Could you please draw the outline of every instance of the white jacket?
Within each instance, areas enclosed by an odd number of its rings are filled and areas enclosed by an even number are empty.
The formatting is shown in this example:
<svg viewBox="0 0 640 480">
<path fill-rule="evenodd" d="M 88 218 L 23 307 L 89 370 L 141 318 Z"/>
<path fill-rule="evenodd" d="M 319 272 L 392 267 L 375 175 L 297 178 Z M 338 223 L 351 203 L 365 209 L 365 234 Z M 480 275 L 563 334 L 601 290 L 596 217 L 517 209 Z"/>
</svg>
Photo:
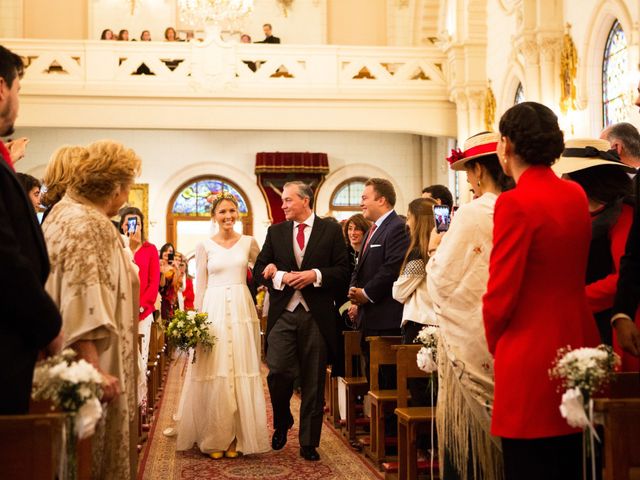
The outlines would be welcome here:
<svg viewBox="0 0 640 480">
<path fill-rule="evenodd" d="M 411 321 L 425 325 L 437 325 L 437 321 L 433 306 L 427 287 L 425 262 L 416 255 L 410 257 L 398 278 L 393 284 L 392 293 L 393 298 L 397 301 L 404 304 L 401 326 L 407 321 Z"/>
</svg>

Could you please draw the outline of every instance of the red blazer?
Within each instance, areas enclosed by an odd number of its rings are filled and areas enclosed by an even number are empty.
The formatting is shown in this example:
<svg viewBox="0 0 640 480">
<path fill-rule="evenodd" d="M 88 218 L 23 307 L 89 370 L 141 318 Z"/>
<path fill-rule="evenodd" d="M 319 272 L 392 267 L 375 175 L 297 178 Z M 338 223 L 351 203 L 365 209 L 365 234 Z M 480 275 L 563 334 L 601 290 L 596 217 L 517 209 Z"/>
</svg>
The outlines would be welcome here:
<svg viewBox="0 0 640 480">
<path fill-rule="evenodd" d="M 182 293 L 184 301 L 184 310 L 194 310 L 194 301 L 195 297 L 194 292 L 193 281 L 190 276 L 186 275 L 185 278 L 185 288 Z"/>
<path fill-rule="evenodd" d="M 523 173 L 515 189 L 499 196 L 495 207 L 493 248 L 490 260 L 490 276 L 486 293 L 483 299 L 483 313 L 488 346 L 495 359 L 495 392 L 491 434 L 508 438 L 538 438 L 576 433 L 560 415 L 561 392 L 557 381 L 551 381 L 548 374 L 559 348 L 593 346 L 599 344 L 599 335 L 586 299 L 585 288 L 586 267 L 591 236 L 591 223 L 586 196 L 578 184 L 559 179 L 549 167 L 532 166 Z"/>
<path fill-rule="evenodd" d="M 134 255 L 134 261 L 139 268 L 140 292 L 140 309 L 139 320 L 142 320 L 155 311 L 155 303 L 158 293 L 160 277 L 159 266 L 159 257 L 158 252 L 155 246 L 146 240 Z"/>
<path fill-rule="evenodd" d="M 618 282 L 621 258 L 625 252 L 625 248 L 633 220 L 634 210 L 630 205 L 623 204 L 621 213 L 617 221 L 612 227 L 610 231 L 610 239 L 611 253 L 614 264 L 614 272 L 602 279 L 592 283 L 586 286 L 587 299 L 592 312 L 596 313 L 613 307 Z M 621 370 L 627 372 L 640 370 L 640 359 L 624 352 L 617 342 L 617 337 L 614 331 L 613 343 L 615 351 L 619 354 L 622 360 Z M 636 313 L 635 320 L 636 324 L 640 325 L 640 307 Z"/>
</svg>

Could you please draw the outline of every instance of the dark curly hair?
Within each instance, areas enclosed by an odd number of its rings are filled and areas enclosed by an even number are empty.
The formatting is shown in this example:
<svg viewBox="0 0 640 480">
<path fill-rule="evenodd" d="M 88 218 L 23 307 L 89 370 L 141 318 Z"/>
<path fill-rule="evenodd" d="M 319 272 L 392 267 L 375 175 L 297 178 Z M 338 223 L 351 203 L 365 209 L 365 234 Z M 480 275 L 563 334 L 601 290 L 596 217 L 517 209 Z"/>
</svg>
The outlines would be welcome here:
<svg viewBox="0 0 640 480">
<path fill-rule="evenodd" d="M 476 163 L 484 166 L 488 174 L 492 179 L 501 192 L 507 191 L 515 187 L 515 183 L 513 179 L 505 174 L 501 167 L 497 154 L 490 154 L 475 158 L 466 162 L 465 165 L 465 169 L 472 169 Z"/>
<path fill-rule="evenodd" d="M 552 110 L 541 104 L 534 102 L 523 102 L 508 109 L 500 119 L 499 127 L 500 135 L 509 139 L 514 144 L 515 152 L 526 164 L 551 166 L 560 156 L 564 149 L 564 141 L 563 134 L 559 127 L 557 117 Z"/>
</svg>

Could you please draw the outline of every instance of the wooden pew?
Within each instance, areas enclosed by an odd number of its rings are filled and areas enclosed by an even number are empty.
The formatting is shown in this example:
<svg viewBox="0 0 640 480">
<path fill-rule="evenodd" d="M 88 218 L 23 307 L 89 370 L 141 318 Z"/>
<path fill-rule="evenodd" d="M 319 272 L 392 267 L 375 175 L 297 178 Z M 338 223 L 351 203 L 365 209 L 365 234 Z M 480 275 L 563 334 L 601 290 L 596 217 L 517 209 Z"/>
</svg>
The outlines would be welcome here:
<svg viewBox="0 0 640 480">
<path fill-rule="evenodd" d="M 0 416 L 0 478 L 15 480 L 44 480 L 55 479 L 58 473 L 62 443 L 62 431 L 66 416 L 62 413 L 46 413 L 42 414 L 16 415 L 12 416 Z M 91 439 L 85 439 L 77 444 L 78 480 L 89 480 L 91 476 Z"/>
<path fill-rule="evenodd" d="M 404 345 L 394 346 L 397 356 L 397 407 L 395 411 L 398 420 L 398 480 L 416 480 L 418 475 L 417 449 L 416 445 L 417 433 L 417 428 L 422 425 L 428 425 L 435 420 L 435 407 L 408 407 L 409 394 L 407 380 L 413 378 L 427 378 L 427 374 L 418 368 L 416 361 L 416 356 L 422 345 L 415 345 Z M 432 444 L 430 448 L 436 448 Z"/>
<path fill-rule="evenodd" d="M 326 370 L 325 385 L 325 412 L 327 416 L 327 420 L 335 427 L 339 426 L 340 420 L 338 401 L 338 378 L 332 376 L 332 366 L 327 366 Z"/>
<path fill-rule="evenodd" d="M 616 380 L 611 384 L 607 398 L 594 398 L 594 412 L 599 419 L 599 423 L 604 426 L 603 453 L 603 480 L 640 480 L 640 373 L 617 373 Z"/>
<path fill-rule="evenodd" d="M 357 331 L 344 331 L 345 367 L 345 377 L 342 377 L 338 380 L 343 383 L 345 387 L 346 397 L 346 419 L 343 420 L 346 427 L 345 433 L 349 441 L 354 441 L 356 438 L 356 432 L 357 424 L 356 417 L 357 413 L 356 406 L 356 399 L 358 395 L 364 395 L 368 389 L 368 383 L 366 378 L 359 370 L 354 370 L 354 363 L 360 366 L 362 357 L 361 344 L 361 332 Z"/>
<path fill-rule="evenodd" d="M 397 389 L 380 389 L 378 374 L 381 365 L 396 365 L 396 353 L 392 346 L 401 344 L 401 337 L 370 337 L 366 339 L 370 344 L 370 388 L 368 393 L 371 403 L 370 430 L 370 447 L 364 451 L 374 463 L 379 464 L 385 460 L 385 415 L 386 411 L 395 408 L 397 400 Z"/>
</svg>

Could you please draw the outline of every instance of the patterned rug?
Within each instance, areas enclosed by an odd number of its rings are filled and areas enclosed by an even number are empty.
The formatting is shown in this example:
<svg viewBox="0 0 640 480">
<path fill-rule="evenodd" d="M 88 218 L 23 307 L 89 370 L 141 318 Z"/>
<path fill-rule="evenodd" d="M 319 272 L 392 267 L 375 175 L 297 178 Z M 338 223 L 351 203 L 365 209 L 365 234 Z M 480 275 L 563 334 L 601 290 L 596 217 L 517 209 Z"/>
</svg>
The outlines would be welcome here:
<svg viewBox="0 0 640 480">
<path fill-rule="evenodd" d="M 138 479 L 146 480 L 185 479 L 216 479 L 270 480 L 303 479 L 307 480 L 326 479 L 380 480 L 384 475 L 376 471 L 368 464 L 364 458 L 350 449 L 343 437 L 325 422 L 323 428 L 320 447 L 318 449 L 321 458 L 320 462 L 308 462 L 299 457 L 298 429 L 298 420 L 300 404 L 299 397 L 294 395 L 291 404 L 292 413 L 296 423 L 289 433 L 287 445 L 281 450 L 258 455 L 251 455 L 232 460 L 228 459 L 212 460 L 195 449 L 185 452 L 175 452 L 175 437 L 166 437 L 161 433 L 165 428 L 174 426 L 172 415 L 177 406 L 184 376 L 186 359 L 180 357 L 170 368 L 157 421 L 149 433 L 149 440 L 140 459 Z M 271 407 L 265 379 L 267 369 L 263 369 L 263 383 L 267 397 L 268 418 L 271 423 Z"/>
</svg>

